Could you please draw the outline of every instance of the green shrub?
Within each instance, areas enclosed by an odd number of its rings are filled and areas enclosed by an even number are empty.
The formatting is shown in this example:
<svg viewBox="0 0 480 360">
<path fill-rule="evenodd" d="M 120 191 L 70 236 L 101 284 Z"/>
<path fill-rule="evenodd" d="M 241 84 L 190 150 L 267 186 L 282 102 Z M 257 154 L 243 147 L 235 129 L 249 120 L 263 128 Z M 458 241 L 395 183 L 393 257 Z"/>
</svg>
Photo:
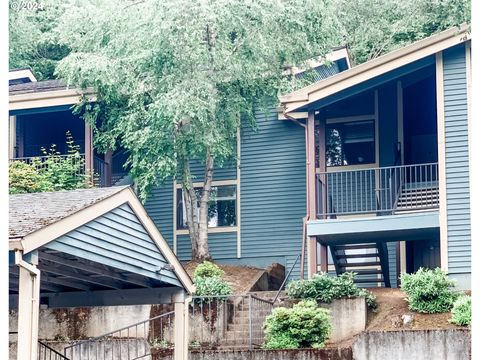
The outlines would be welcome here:
<svg viewBox="0 0 480 360">
<path fill-rule="evenodd" d="M 33 193 L 37 192 L 50 191 L 52 190 L 51 184 L 44 175 L 39 172 L 35 166 L 21 161 L 13 161 L 9 163 L 9 193 L 12 194 Z"/>
<path fill-rule="evenodd" d="M 52 145 L 48 152 L 42 147 L 43 157 L 39 157 L 33 158 L 32 163 L 28 164 L 21 161 L 12 161 L 9 165 L 9 194 L 15 194 L 78 189 L 92 187 L 90 175 L 85 173 L 85 160 L 80 154 L 80 147 L 75 144 L 69 131 L 66 135 L 67 155 L 61 155 L 56 150 L 56 146 Z"/>
<path fill-rule="evenodd" d="M 217 276 L 213 277 L 202 278 L 202 277 L 195 278 L 194 283 L 196 287 L 195 296 L 221 296 L 219 297 L 227 296 L 232 294 L 232 290 L 229 284 L 224 280 Z"/>
<path fill-rule="evenodd" d="M 372 309 L 376 309 L 378 305 L 376 301 L 376 296 L 371 292 L 364 288 L 360 288 L 362 289 L 359 289 L 358 296 L 364 296 L 366 300 L 367 306 Z"/>
<path fill-rule="evenodd" d="M 196 267 L 194 274 L 194 283 L 196 287 L 195 296 L 202 296 L 206 297 L 211 296 L 218 296 L 221 298 L 232 294 L 232 288 L 225 280 L 221 279 L 225 272 L 215 264 L 209 261 L 205 261 Z"/>
<path fill-rule="evenodd" d="M 459 325 L 463 326 L 467 326 L 471 325 L 471 297 L 466 295 L 462 295 L 457 298 L 453 305 L 452 312 L 451 310 L 452 316 L 449 322 Z"/>
<path fill-rule="evenodd" d="M 195 270 L 194 274 L 194 278 L 200 277 L 201 278 L 213 277 L 218 276 L 216 277 L 221 277 L 224 275 L 224 271 L 219 267 L 215 264 L 209 261 L 204 261 L 204 262 L 198 265 Z"/>
<path fill-rule="evenodd" d="M 450 280 L 445 273 L 439 267 L 433 270 L 421 268 L 414 274 L 401 273 L 401 288 L 407 295 L 407 300 L 411 310 L 423 313 L 440 313 L 450 311 L 457 296 L 453 291 L 454 281 Z"/>
<path fill-rule="evenodd" d="M 318 307 L 315 301 L 311 300 L 306 300 L 298 303 L 291 308 L 280 307 L 273 310 L 272 314 L 267 317 L 264 325 L 266 337 L 264 348 L 271 349 L 279 349 L 308 348 L 316 348 L 323 347 L 331 332 L 332 328 L 330 319 L 329 310 Z"/>
<path fill-rule="evenodd" d="M 351 272 L 347 272 L 337 276 L 330 276 L 326 273 L 315 274 L 312 279 L 306 280 L 291 281 L 287 286 L 287 294 L 290 298 L 299 299 L 311 299 L 322 302 L 331 303 L 335 298 L 349 297 L 347 298 L 365 296 L 367 301 L 367 305 L 372 308 L 376 308 L 375 296 L 367 290 L 358 288 L 354 281 L 356 274 Z"/>
</svg>

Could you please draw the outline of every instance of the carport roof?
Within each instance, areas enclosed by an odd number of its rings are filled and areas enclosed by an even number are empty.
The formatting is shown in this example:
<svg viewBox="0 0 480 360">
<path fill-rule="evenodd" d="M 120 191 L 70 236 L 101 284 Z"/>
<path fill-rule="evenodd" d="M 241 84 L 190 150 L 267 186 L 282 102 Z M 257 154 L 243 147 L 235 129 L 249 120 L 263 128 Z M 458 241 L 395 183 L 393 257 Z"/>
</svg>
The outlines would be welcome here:
<svg viewBox="0 0 480 360">
<path fill-rule="evenodd" d="M 122 187 L 113 187 L 101 188 L 81 189 L 73 191 L 64 191 L 11 195 L 9 200 L 9 238 L 14 239 L 23 237 L 40 229 L 46 226 L 54 223 L 117 193 L 128 187 L 127 185 Z"/>
<path fill-rule="evenodd" d="M 31 254 L 36 258 L 41 272 L 41 288 L 42 296 L 49 296 L 53 304 L 72 306 L 82 306 L 126 304 L 130 302 L 156 301 L 182 288 L 191 294 L 194 290 L 193 283 L 130 187 L 95 188 L 67 191 L 14 195 L 10 196 L 9 251 L 19 251 L 27 257 Z M 10 262 L 10 289 L 15 293 L 15 285 L 19 282 L 16 266 Z"/>
</svg>

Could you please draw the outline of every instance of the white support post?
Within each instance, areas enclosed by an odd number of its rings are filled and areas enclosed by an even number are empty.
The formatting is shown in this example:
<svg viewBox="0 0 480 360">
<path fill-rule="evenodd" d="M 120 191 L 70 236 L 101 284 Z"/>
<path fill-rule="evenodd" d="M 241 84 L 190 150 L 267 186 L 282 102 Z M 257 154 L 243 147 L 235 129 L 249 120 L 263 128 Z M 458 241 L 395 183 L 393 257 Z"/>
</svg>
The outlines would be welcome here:
<svg viewBox="0 0 480 360">
<path fill-rule="evenodd" d="M 188 324 L 188 314 L 185 312 L 189 310 L 185 305 L 186 303 L 184 290 L 176 294 L 173 298 L 175 315 L 174 320 L 174 360 L 187 360 L 188 356 L 188 327 L 185 325 Z"/>
<path fill-rule="evenodd" d="M 12 159 L 16 157 L 16 116 L 10 116 L 9 119 L 9 159 Z"/>
<path fill-rule="evenodd" d="M 17 359 L 33 360 L 37 360 L 38 340 L 39 304 L 40 292 L 40 271 L 37 269 L 38 259 L 35 255 L 31 264 L 23 260 L 23 254 L 19 251 L 15 251 L 15 262 L 19 269 L 18 323 Z"/>
</svg>

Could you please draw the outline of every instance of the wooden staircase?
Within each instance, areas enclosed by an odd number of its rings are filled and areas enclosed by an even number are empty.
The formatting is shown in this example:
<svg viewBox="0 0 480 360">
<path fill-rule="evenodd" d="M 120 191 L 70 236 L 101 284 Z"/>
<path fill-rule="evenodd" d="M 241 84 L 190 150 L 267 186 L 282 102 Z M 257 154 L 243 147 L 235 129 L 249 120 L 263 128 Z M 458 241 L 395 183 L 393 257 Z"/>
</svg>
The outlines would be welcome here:
<svg viewBox="0 0 480 360">
<path fill-rule="evenodd" d="M 365 285 L 378 286 L 381 282 L 386 287 L 391 287 L 389 274 L 388 253 L 387 247 L 385 242 L 369 242 L 367 243 L 360 243 L 336 245 L 330 245 L 331 252 L 337 275 L 347 272 L 354 272 L 358 274 L 354 281 L 358 284 L 365 286 Z"/>
<path fill-rule="evenodd" d="M 394 209 L 394 213 L 402 213 L 413 212 L 422 210 L 438 208 L 439 202 L 439 190 L 437 182 L 427 182 L 429 183 L 410 184 L 408 183 L 403 185 L 397 199 Z"/>
</svg>

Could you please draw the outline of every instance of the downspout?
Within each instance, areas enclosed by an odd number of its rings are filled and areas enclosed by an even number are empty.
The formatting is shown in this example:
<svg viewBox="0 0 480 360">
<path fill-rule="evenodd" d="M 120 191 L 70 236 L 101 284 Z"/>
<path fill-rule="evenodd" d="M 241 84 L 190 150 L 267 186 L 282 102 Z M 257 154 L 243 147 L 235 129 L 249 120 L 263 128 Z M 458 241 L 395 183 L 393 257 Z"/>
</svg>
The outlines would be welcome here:
<svg viewBox="0 0 480 360">
<path fill-rule="evenodd" d="M 304 277 L 305 252 L 307 235 L 306 234 L 306 223 L 310 220 L 309 211 L 310 207 L 309 200 L 310 198 L 308 182 L 308 165 L 310 164 L 309 151 L 308 129 L 307 125 L 300 122 L 296 119 L 290 116 L 284 112 L 283 115 L 289 120 L 305 129 L 305 136 L 306 168 L 306 215 L 303 219 L 303 234 L 301 254 L 300 274 L 300 278 L 303 279 Z"/>
</svg>

